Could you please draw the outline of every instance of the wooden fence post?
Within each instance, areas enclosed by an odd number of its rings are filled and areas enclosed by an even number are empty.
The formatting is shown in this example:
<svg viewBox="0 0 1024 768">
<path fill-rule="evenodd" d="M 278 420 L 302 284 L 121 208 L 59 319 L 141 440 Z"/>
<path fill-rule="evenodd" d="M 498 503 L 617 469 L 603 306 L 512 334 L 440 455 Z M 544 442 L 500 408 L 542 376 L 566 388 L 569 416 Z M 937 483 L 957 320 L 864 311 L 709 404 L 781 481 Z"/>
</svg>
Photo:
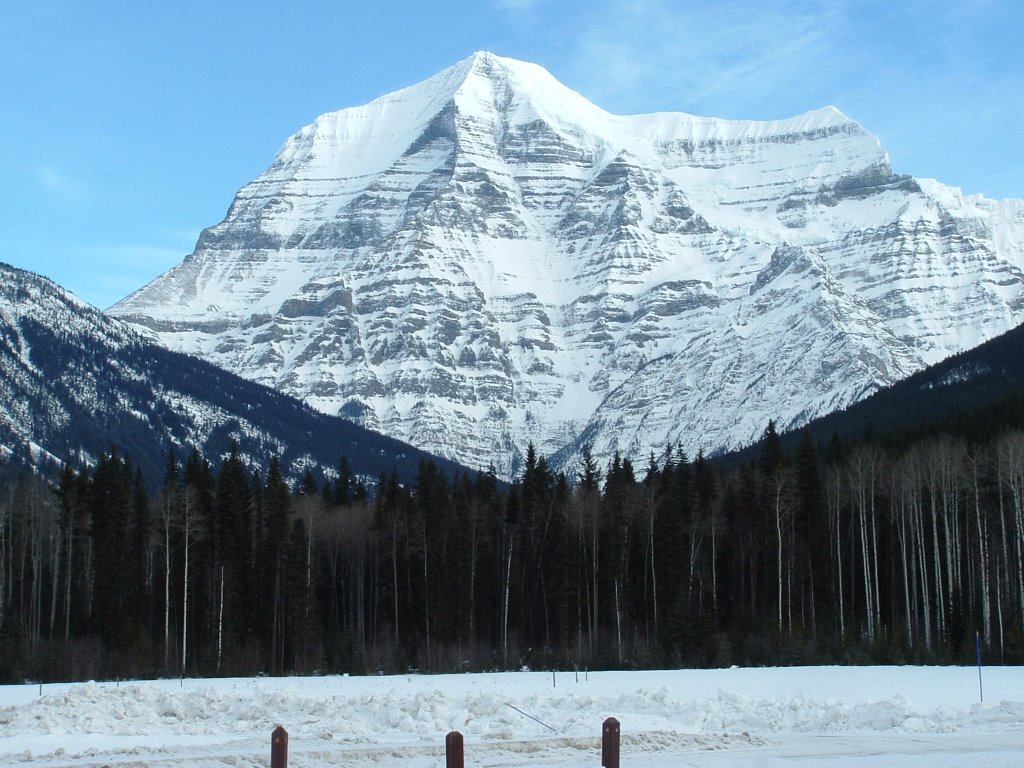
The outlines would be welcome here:
<svg viewBox="0 0 1024 768">
<path fill-rule="evenodd" d="M 457 731 L 451 731 L 446 738 L 446 768 L 464 768 L 464 744 L 463 735 Z"/>
<path fill-rule="evenodd" d="M 288 742 L 288 734 L 283 726 L 279 726 L 272 732 L 271 763 L 271 768 L 287 768 Z"/>
<path fill-rule="evenodd" d="M 605 768 L 619 768 L 620 736 L 620 723 L 615 717 L 609 717 L 603 722 L 602 737 L 602 760 L 601 765 Z"/>
</svg>

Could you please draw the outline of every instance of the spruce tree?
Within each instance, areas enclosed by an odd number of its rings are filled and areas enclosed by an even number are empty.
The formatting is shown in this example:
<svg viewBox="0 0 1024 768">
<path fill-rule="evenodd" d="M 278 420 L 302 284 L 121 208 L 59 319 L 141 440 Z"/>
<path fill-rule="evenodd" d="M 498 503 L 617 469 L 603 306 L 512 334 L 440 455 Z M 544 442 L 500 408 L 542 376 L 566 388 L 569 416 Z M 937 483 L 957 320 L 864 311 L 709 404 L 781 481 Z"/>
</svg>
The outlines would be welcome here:
<svg viewBox="0 0 1024 768">
<path fill-rule="evenodd" d="M 92 475 L 87 496 L 87 507 L 91 521 L 94 562 L 92 628 L 103 640 L 118 662 L 122 660 L 122 653 L 131 642 L 131 619 L 129 611 L 129 583 L 125 576 L 128 566 L 129 522 L 131 518 L 131 493 L 124 463 L 115 450 L 101 456 Z"/>
</svg>

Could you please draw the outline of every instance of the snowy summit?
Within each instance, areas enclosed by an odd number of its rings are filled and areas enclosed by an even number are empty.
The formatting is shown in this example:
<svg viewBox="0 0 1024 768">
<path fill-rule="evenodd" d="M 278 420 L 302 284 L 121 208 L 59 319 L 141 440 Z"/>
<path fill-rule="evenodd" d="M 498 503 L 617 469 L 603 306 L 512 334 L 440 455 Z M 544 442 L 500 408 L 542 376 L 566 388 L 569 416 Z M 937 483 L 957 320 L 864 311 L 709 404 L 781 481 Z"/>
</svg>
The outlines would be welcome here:
<svg viewBox="0 0 1024 768">
<path fill-rule="evenodd" d="M 112 307 L 109 312 L 155 333 L 163 343 L 309 401 L 312 405 L 475 467 L 493 461 L 504 476 L 513 474 L 529 441 L 557 467 L 572 464 L 585 444 L 603 462 L 615 451 L 641 459 L 672 444 L 713 453 L 757 439 L 771 417 L 782 429 L 842 407 L 933 362 L 981 342 L 1024 321 L 1024 202 L 967 197 L 942 184 L 895 174 L 876 137 L 831 106 L 778 122 L 732 121 L 675 113 L 617 116 L 598 108 L 535 65 L 479 52 L 427 80 L 360 106 L 323 115 L 288 139 L 266 171 L 239 191 L 224 220 L 203 232 L 193 253 L 180 265 Z"/>
</svg>

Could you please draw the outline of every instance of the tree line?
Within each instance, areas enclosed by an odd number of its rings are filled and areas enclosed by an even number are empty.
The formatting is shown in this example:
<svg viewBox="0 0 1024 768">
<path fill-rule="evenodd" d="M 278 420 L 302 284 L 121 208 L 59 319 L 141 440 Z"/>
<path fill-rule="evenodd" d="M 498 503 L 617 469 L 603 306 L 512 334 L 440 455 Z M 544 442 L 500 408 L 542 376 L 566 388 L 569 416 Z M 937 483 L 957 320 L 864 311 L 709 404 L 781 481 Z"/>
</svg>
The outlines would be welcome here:
<svg viewBox="0 0 1024 768">
<path fill-rule="evenodd" d="M 536 668 L 628 668 L 817 663 L 963 662 L 973 659 L 977 638 L 989 663 L 1024 662 L 1024 431 L 1003 431 L 983 444 L 939 433 L 896 446 L 833 439 L 822 445 L 807 434 L 788 452 L 770 424 L 755 459 L 731 468 L 673 447 L 639 467 L 617 455 L 603 468 L 586 451 L 572 475 L 555 471 L 530 446 L 521 476 L 506 486 L 492 472 L 446 474 L 426 460 L 406 483 L 394 471 L 377 478 L 371 493 L 344 458 L 331 479 L 318 484 L 311 473 L 292 488 L 274 459 L 264 470 L 246 466 L 235 449 L 215 466 L 196 450 L 183 461 L 170 452 L 162 478 L 148 478 L 113 449 L 90 467 L 64 466 L 53 484 L 10 468 L 0 479 L 0 681 L 150 676 L 351 673 Z"/>
</svg>

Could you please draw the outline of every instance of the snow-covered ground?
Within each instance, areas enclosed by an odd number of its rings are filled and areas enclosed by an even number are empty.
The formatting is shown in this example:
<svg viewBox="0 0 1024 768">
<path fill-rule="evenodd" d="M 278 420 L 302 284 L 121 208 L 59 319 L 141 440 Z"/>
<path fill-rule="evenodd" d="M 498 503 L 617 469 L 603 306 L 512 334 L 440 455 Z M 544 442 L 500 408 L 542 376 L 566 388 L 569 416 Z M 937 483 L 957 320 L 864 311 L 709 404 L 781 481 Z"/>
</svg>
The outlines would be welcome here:
<svg viewBox="0 0 1024 768">
<path fill-rule="evenodd" d="M 621 721 L 623 768 L 778 766 L 1024 766 L 1024 667 L 984 669 L 984 703 L 980 703 L 977 669 L 954 667 L 807 667 L 787 668 L 572 673 L 533 672 L 429 676 L 272 678 L 0 686 L 0 766 L 268 766 L 271 733 L 279 723 L 289 731 L 289 766 L 443 767 L 445 734 L 454 729 L 464 734 L 467 766 L 518 766 L 570 768 L 601 765 L 600 734 L 603 721 L 612 715 Z"/>
</svg>

